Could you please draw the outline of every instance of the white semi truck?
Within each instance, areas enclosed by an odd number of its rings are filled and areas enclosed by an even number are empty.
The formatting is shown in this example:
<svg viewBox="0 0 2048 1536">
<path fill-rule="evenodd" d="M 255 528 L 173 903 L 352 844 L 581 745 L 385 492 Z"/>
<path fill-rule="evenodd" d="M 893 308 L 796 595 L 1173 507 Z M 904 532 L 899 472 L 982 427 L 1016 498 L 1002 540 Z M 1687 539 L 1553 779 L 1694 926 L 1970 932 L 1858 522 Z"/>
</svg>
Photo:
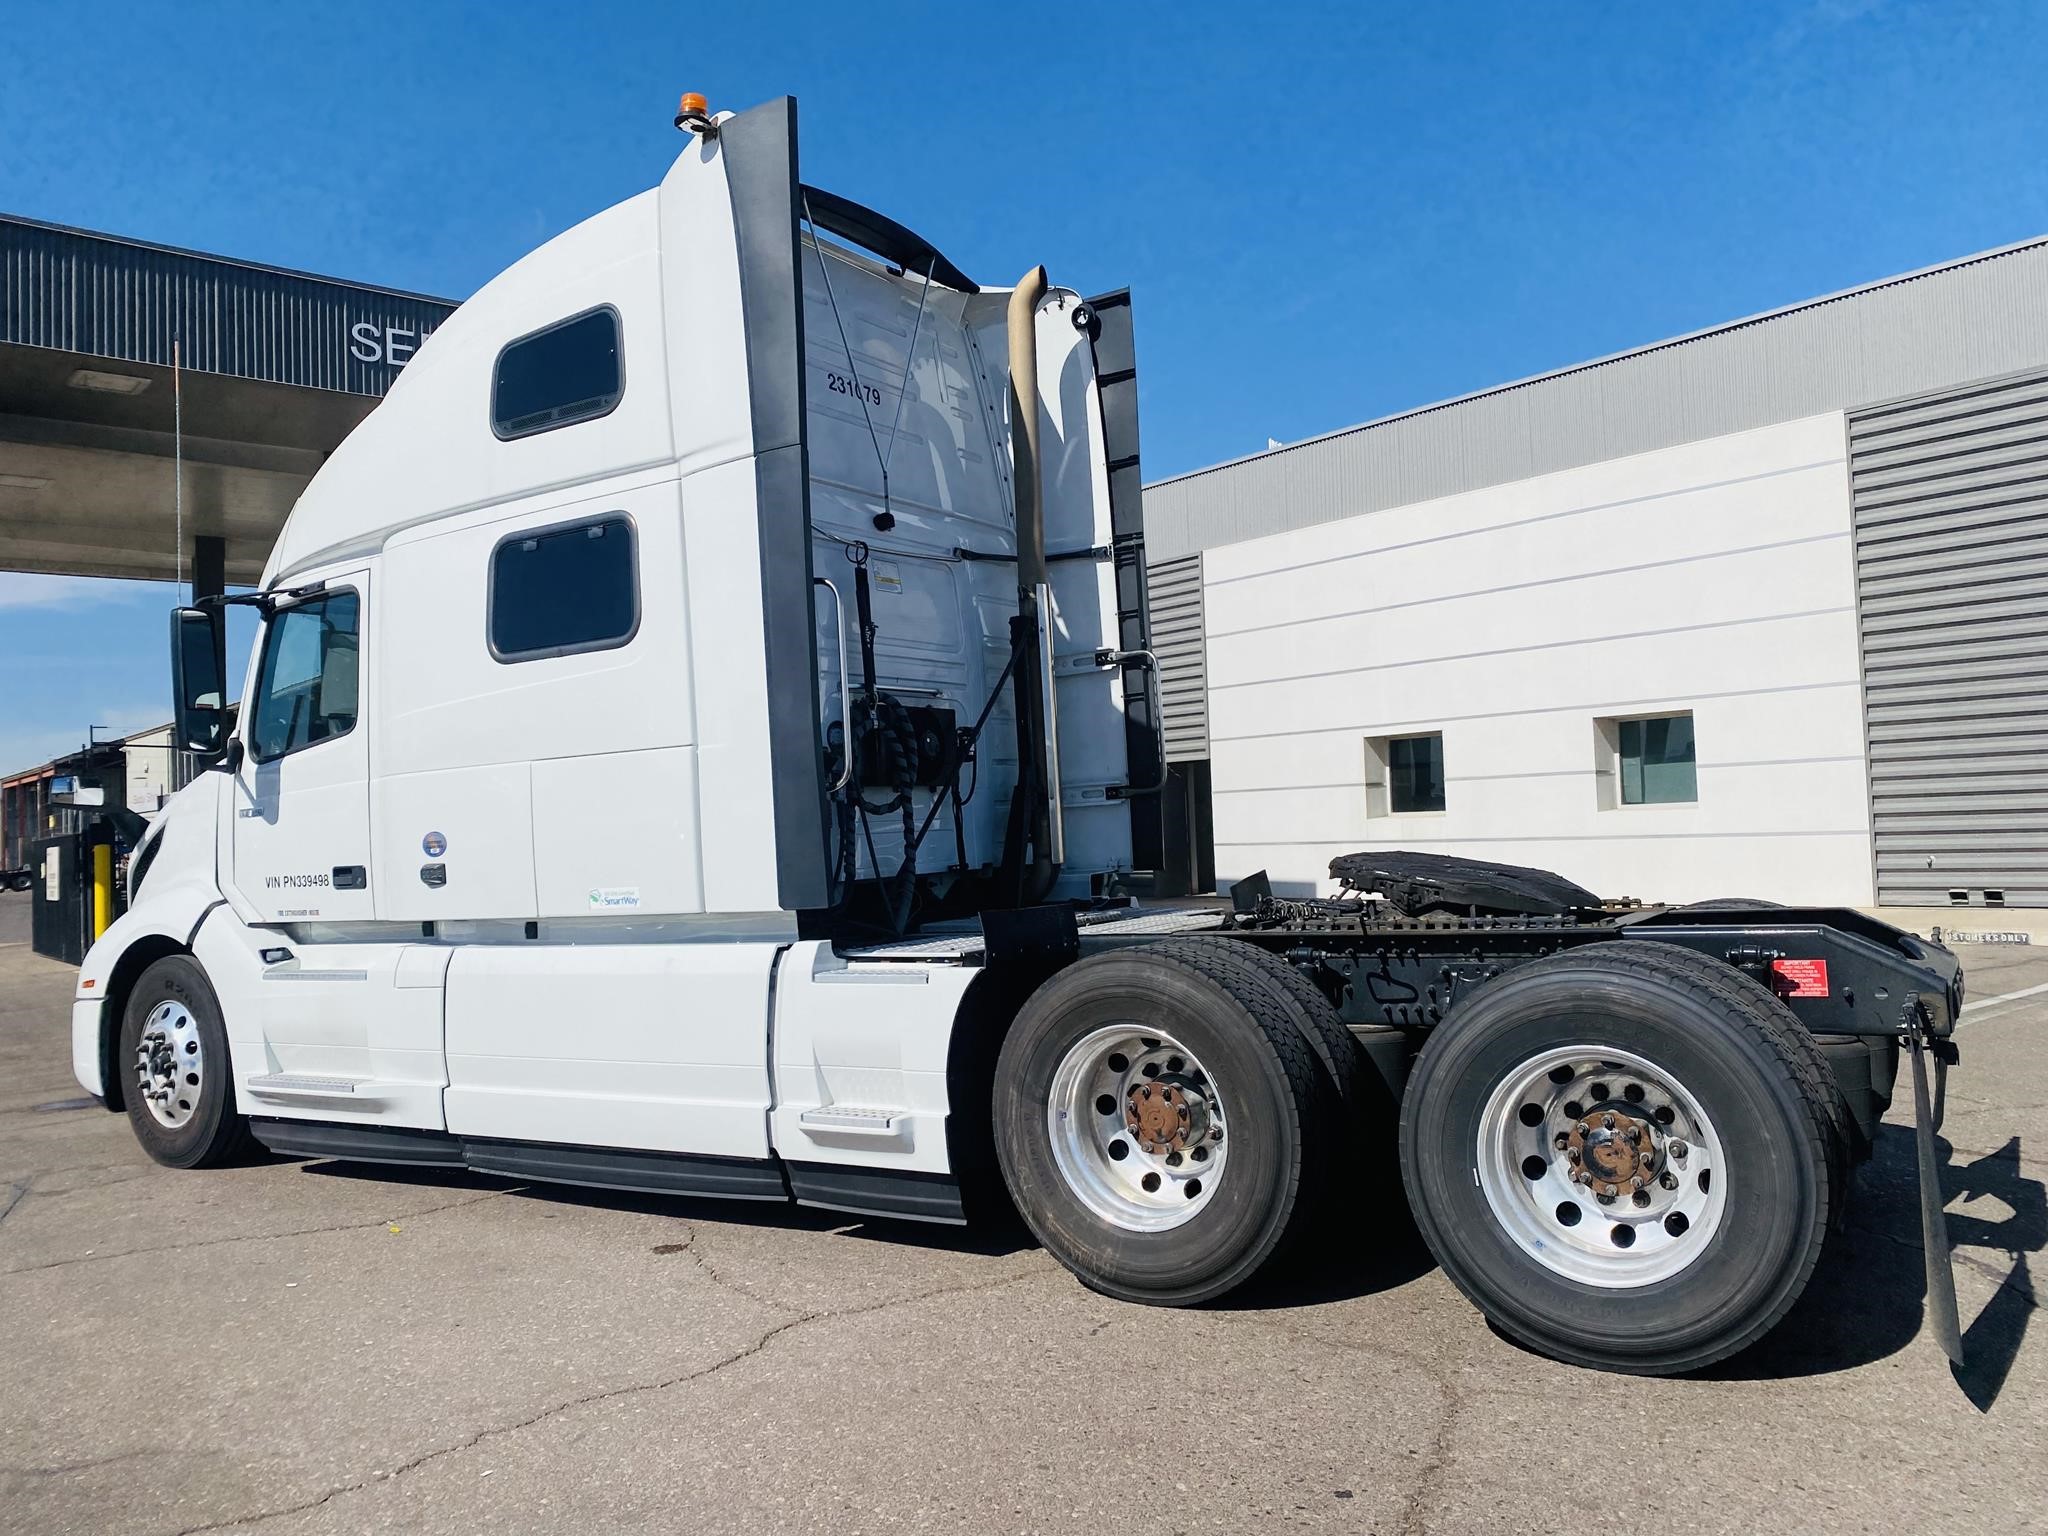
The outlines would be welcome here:
<svg viewBox="0 0 2048 1536">
<path fill-rule="evenodd" d="M 1123 295 L 1088 301 L 1032 272 L 1012 290 L 982 288 L 907 228 L 800 180 L 793 101 L 717 116 L 685 97 L 683 151 L 657 187 L 588 220 L 513 265 L 444 323 L 295 505 L 254 595 L 263 628 L 230 730 L 218 599 L 173 616 L 177 732 L 214 765 L 171 801 L 132 861 L 130 906 L 85 959 L 73 1014 L 75 1072 L 166 1165 L 205 1168 L 255 1149 L 949 1221 L 1006 1195 L 1043 1245 L 1093 1288 L 1133 1301 L 1184 1305 L 1224 1296 L 1282 1261 L 1345 1263 L 1346 1246 L 1308 1237 L 1379 1231 L 1399 1190 L 1448 1275 L 1507 1333 L 1566 1360 L 1632 1372 L 1686 1371 L 1738 1350 L 1774 1326 L 1804 1288 L 1908 1050 L 1922 1094 L 1923 1180 L 1934 1153 L 1921 1061 L 1949 1059 L 1962 977 L 1947 951 L 1850 912 L 1613 906 L 1553 876 L 1403 854 L 1337 860 L 1346 896 L 1287 902 L 1249 880 L 1225 903 L 1133 903 L 1133 816 L 1161 765 L 1143 596 L 1131 328 Z M 1926 1225 L 1938 1331 L 1958 1349 L 1937 1197 Z"/>
</svg>

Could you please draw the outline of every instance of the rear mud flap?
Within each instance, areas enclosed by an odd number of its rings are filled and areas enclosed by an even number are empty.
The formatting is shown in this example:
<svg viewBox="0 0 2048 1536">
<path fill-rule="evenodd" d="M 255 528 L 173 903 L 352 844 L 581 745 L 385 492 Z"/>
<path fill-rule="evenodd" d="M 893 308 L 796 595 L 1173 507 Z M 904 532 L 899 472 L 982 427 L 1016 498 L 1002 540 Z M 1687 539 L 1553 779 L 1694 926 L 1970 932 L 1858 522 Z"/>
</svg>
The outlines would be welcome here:
<svg viewBox="0 0 2048 1536">
<path fill-rule="evenodd" d="M 1940 1164 L 1934 1139 L 1938 1123 L 1931 1100 L 1927 1059 L 1929 1051 L 1916 1032 L 1907 1036 L 1914 1090 L 1918 1170 L 1926 1280 L 1927 1315 L 1937 1340 L 1950 1360 L 1960 1368 L 1965 1362 L 1939 1172 Z M 1945 1078 L 1946 1061 L 1940 1063 Z"/>
</svg>

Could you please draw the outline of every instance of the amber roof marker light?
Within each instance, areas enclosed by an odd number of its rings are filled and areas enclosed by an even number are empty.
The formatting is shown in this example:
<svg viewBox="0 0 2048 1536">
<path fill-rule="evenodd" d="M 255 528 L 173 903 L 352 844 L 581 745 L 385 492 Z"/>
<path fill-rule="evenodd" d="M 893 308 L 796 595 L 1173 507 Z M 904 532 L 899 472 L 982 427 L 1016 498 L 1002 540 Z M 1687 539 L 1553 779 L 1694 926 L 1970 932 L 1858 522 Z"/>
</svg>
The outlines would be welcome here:
<svg viewBox="0 0 2048 1536">
<path fill-rule="evenodd" d="M 681 97 L 673 125 L 679 130 L 694 133 L 707 138 L 717 134 L 717 126 L 710 114 L 707 98 L 703 94 L 695 92 L 684 92 Z"/>
</svg>

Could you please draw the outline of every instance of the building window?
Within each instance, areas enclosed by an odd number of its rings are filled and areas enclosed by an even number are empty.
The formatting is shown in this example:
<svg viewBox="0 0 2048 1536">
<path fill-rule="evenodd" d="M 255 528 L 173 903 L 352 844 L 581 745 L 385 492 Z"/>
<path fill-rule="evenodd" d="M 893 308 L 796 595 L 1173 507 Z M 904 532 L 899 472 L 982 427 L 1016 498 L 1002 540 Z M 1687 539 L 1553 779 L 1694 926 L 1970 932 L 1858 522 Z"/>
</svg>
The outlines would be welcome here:
<svg viewBox="0 0 2048 1536">
<path fill-rule="evenodd" d="M 498 356 L 492 399 L 492 427 L 499 439 L 515 439 L 607 415 L 620 401 L 623 385 L 618 311 L 605 305 L 509 343 Z"/>
<path fill-rule="evenodd" d="M 1620 799 L 1624 805 L 1697 802 L 1698 797 L 1693 716 L 1689 713 L 1615 721 Z"/>
<path fill-rule="evenodd" d="M 1366 746 L 1367 816 L 1443 812 L 1446 807 L 1443 740 L 1441 732 L 1415 735 L 1367 739 Z"/>
<path fill-rule="evenodd" d="M 514 662 L 624 646 L 632 639 L 639 622 L 634 526 L 623 513 L 611 513 L 599 519 L 514 534 L 498 543 L 491 560 L 488 629 L 492 653 L 500 662 Z"/>
<path fill-rule="evenodd" d="M 1389 790 L 1390 808 L 1394 813 L 1423 812 L 1442 812 L 1445 808 L 1443 737 L 1437 734 L 1392 738 L 1388 744 Z"/>
<path fill-rule="evenodd" d="M 249 747 L 256 762 L 266 762 L 348 733 L 356 723 L 359 682 L 359 596 L 353 591 L 339 590 L 279 611 L 269 622 L 251 719 Z"/>
</svg>

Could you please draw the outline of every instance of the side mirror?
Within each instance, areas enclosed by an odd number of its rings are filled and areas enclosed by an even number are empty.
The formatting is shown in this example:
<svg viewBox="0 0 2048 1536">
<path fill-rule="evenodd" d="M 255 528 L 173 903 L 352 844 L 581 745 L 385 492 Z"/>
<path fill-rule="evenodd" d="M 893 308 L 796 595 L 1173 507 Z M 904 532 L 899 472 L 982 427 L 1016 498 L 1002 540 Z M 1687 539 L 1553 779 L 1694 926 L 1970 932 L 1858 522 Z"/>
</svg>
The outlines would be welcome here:
<svg viewBox="0 0 2048 1536">
<path fill-rule="evenodd" d="M 171 637 L 175 746 L 208 758 L 218 756 L 223 749 L 227 720 L 224 672 L 224 618 L 221 608 L 185 607 L 173 612 Z"/>
</svg>

